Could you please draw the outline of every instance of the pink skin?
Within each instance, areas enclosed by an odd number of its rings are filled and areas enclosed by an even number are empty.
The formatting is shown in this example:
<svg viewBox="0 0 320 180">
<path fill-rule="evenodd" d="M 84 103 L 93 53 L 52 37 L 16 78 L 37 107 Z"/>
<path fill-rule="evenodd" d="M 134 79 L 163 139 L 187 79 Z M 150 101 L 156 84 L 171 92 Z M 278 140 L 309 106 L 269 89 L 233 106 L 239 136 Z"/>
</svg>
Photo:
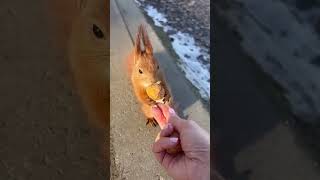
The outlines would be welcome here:
<svg viewBox="0 0 320 180">
<path fill-rule="evenodd" d="M 157 107 L 157 105 L 153 107 L 152 106 L 152 110 L 154 117 L 158 123 L 159 125 L 161 130 L 165 128 L 165 126 L 168 124 L 167 119 L 169 118 L 165 118 L 169 116 L 169 112 L 170 113 L 174 114 L 176 112 L 171 108 L 163 108 L 163 113 L 161 109 L 162 108 Z M 158 105 L 161 106 L 161 104 Z"/>
</svg>

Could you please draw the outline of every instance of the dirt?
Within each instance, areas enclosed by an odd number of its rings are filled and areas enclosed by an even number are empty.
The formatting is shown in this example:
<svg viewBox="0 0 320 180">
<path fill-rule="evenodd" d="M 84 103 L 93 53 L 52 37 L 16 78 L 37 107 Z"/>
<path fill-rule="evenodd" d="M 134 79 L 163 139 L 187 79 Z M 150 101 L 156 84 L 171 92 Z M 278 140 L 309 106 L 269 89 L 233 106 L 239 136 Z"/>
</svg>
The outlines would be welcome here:
<svg viewBox="0 0 320 180">
<path fill-rule="evenodd" d="M 0 64 L 1 72 L 0 81 L 2 85 L 0 91 L 1 100 L 0 107 L 0 140 L 1 144 L 0 151 L 0 179 L 106 179 L 107 171 L 102 144 L 104 140 L 103 131 L 90 126 L 80 100 L 74 88 L 72 76 L 66 56 L 66 41 L 68 36 L 70 22 L 79 9 L 77 1 L 54 1 L 42 1 L 38 0 L 32 1 L 5 0 L 0 2 L 0 27 L 1 31 L 0 38 Z"/>
</svg>

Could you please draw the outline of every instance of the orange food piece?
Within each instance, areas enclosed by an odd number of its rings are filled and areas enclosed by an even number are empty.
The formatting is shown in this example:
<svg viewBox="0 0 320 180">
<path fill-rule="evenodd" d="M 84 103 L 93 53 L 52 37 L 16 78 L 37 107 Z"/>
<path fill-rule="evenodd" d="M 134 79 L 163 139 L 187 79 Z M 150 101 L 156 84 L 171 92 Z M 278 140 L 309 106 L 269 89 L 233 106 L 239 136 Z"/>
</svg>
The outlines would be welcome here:
<svg viewBox="0 0 320 180">
<path fill-rule="evenodd" d="M 162 87 L 160 82 L 156 82 L 158 83 L 153 84 L 150 86 L 146 88 L 146 92 L 149 97 L 153 100 L 159 102 L 157 101 L 163 102 L 164 97 L 165 93 L 165 89 Z"/>
</svg>

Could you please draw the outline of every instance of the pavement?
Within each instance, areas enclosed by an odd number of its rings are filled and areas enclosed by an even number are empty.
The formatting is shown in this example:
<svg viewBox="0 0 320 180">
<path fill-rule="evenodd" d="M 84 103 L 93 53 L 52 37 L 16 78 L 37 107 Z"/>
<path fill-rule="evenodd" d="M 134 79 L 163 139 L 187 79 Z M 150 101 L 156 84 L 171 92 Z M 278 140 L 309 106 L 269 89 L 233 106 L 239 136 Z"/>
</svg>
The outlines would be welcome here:
<svg viewBox="0 0 320 180">
<path fill-rule="evenodd" d="M 163 71 L 170 87 L 175 100 L 179 105 L 179 111 L 181 116 L 194 120 L 201 126 L 210 132 L 210 126 L 209 113 L 204 107 L 198 96 L 190 89 L 192 89 L 183 74 L 178 68 L 173 59 L 164 47 L 154 31 L 136 5 L 133 0 L 111 0 L 110 3 L 110 36 L 111 60 L 110 68 L 111 111 L 111 119 L 110 123 L 111 131 L 111 160 L 112 164 L 111 169 L 112 175 L 112 179 L 170 179 L 155 160 L 151 151 L 151 147 L 157 134 L 161 129 L 145 126 L 145 117 L 142 115 L 139 104 L 134 96 L 132 87 L 125 71 L 124 61 L 133 46 L 133 37 L 135 36 L 138 25 L 142 23 L 147 25 L 147 30 L 153 45 L 155 57 L 159 60 L 160 67 Z"/>
</svg>

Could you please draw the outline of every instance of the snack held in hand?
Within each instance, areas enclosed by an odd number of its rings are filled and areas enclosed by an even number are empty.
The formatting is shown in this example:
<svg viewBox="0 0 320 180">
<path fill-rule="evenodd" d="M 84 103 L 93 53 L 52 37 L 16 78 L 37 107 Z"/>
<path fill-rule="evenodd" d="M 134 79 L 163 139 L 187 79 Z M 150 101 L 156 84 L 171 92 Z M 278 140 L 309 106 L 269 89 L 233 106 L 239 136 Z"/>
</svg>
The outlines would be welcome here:
<svg viewBox="0 0 320 180">
<path fill-rule="evenodd" d="M 156 102 L 160 103 L 164 103 L 165 90 L 161 85 L 161 81 L 156 82 L 158 83 L 153 84 L 150 86 L 146 88 L 146 92 L 149 97 Z"/>
</svg>

